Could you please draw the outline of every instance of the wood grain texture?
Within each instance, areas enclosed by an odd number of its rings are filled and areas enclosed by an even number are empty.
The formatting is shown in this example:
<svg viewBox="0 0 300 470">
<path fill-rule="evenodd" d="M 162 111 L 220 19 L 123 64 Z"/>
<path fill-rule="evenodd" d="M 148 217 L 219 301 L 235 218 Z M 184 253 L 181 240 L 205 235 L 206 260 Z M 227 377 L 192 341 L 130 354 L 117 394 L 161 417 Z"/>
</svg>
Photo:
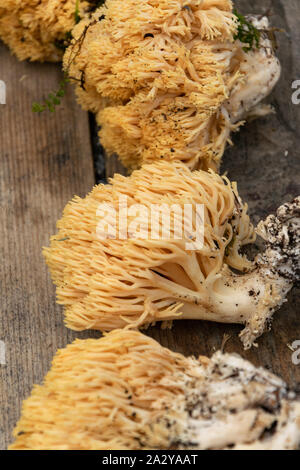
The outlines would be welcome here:
<svg viewBox="0 0 300 470">
<path fill-rule="evenodd" d="M 40 383 L 48 369 L 55 350 L 78 337 L 98 336 L 90 332 L 76 334 L 64 328 L 61 308 L 55 304 L 55 292 L 41 254 L 42 245 L 46 245 L 65 204 L 74 194 L 85 195 L 94 183 L 94 177 L 87 115 L 76 106 L 73 95 L 69 92 L 63 105 L 54 115 L 46 114 L 38 116 L 31 113 L 31 103 L 56 88 L 60 78 L 59 68 L 54 65 L 20 64 L 0 45 L 0 79 L 5 81 L 8 87 L 7 106 L 0 106 L 0 252 L 1 256 L 0 275 L 0 340 L 6 344 L 6 365 L 0 365 L 0 449 L 4 449 L 11 440 L 11 431 L 19 416 L 21 401 L 30 393 L 33 383 Z M 300 78 L 299 54 L 300 32 L 298 25 L 300 17 L 300 2 L 296 0 L 253 0 L 250 5 L 248 0 L 235 2 L 243 12 L 265 12 L 271 7 L 274 13 L 272 22 L 287 31 L 279 37 L 280 47 L 279 53 L 283 68 L 282 80 L 270 100 L 276 106 L 277 114 L 246 126 L 235 138 L 235 147 L 226 152 L 223 169 L 233 179 L 238 181 L 241 194 L 250 206 L 250 211 L 255 221 L 272 211 L 282 202 L 300 193 L 299 169 L 300 145 L 300 108 L 291 104 L 291 82 Z M 200 322 L 176 322 L 172 330 L 162 330 L 158 327 L 150 328 L 147 333 L 159 340 L 162 344 L 185 354 L 211 354 L 220 347 L 225 333 L 232 336 L 225 350 L 238 352 L 255 363 L 269 368 L 286 379 L 292 387 L 300 380 L 300 366 L 292 365 L 291 352 L 287 345 L 300 338 L 299 291 L 294 290 L 289 301 L 276 316 L 272 332 L 264 335 L 259 341 L 259 348 L 244 353 L 237 336 L 241 327 Z M 111 177 L 115 171 L 124 172 L 115 158 L 107 161 L 106 174 Z"/>
<path fill-rule="evenodd" d="M 7 84 L 7 105 L 0 105 L 0 221 L 0 340 L 6 344 L 6 366 L 0 366 L 0 448 L 5 448 L 11 439 L 11 431 L 19 416 L 21 402 L 30 392 L 33 384 L 41 381 L 57 348 L 67 345 L 76 335 L 64 327 L 60 308 L 55 303 L 55 292 L 41 254 L 42 246 L 48 244 L 50 235 L 54 233 L 56 221 L 60 216 L 64 206 L 74 194 L 84 195 L 94 185 L 94 177 L 87 115 L 76 105 L 72 93 L 68 93 L 61 107 L 53 114 L 34 115 L 31 110 L 32 101 L 40 99 L 52 90 L 57 89 L 61 76 L 58 66 L 20 63 L 8 53 L 7 49 L 0 46 L 0 78 Z"/>
<path fill-rule="evenodd" d="M 300 13 L 300 0 L 255 0 L 251 2 L 247 0 L 239 0 L 234 2 L 241 13 L 270 13 L 273 26 L 284 29 L 285 33 L 278 34 L 278 42 L 280 46 L 278 52 L 283 70 L 281 80 L 269 100 L 277 110 L 275 114 L 248 124 L 233 138 L 235 146 L 227 150 L 223 161 L 222 172 L 227 171 L 230 178 L 238 182 L 240 194 L 249 205 L 250 213 L 255 223 L 275 210 L 282 203 L 300 194 L 300 107 L 292 105 L 291 99 L 292 91 L 291 84 L 296 79 L 300 79 L 300 31 L 299 27 Z M 226 351 L 239 353 L 256 364 L 265 366 L 281 376 L 293 387 L 300 382 L 300 366 L 292 365 L 292 353 L 288 346 L 300 337 L 299 289 L 294 289 L 287 304 L 276 314 L 272 330 L 259 339 L 259 348 L 247 352 L 243 351 L 238 335 L 241 330 L 239 326 L 224 325 L 205 322 L 175 322 L 172 330 L 163 331 L 156 327 L 148 330 L 148 334 L 159 340 L 162 344 L 184 354 L 207 355 L 220 348 L 225 334 L 230 334 L 230 340 L 226 346 Z M 114 158 L 107 169 L 108 176 L 119 170 Z"/>
</svg>

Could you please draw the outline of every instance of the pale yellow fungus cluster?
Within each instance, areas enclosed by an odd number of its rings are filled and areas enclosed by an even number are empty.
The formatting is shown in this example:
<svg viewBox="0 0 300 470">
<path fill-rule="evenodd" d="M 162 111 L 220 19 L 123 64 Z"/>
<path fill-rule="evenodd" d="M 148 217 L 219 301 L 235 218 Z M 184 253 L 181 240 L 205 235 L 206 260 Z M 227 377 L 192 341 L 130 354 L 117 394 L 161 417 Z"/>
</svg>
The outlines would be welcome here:
<svg viewBox="0 0 300 470">
<path fill-rule="evenodd" d="M 204 317 L 226 322 L 226 316 L 213 312 L 214 307 L 219 310 L 218 294 L 214 293 L 216 284 L 226 264 L 242 272 L 253 266 L 239 251 L 242 246 L 255 240 L 254 230 L 247 214 L 247 206 L 241 203 L 235 185 L 213 172 L 197 171 L 191 172 L 183 162 L 172 162 L 161 162 L 144 166 L 127 177 L 116 175 L 110 181 L 110 185 L 99 185 L 84 199 L 77 197 L 66 206 L 63 217 L 58 223 L 58 232 L 51 240 L 51 247 L 43 250 L 57 288 L 57 300 L 65 306 L 66 324 L 76 330 L 89 329 L 109 330 L 130 324 L 142 325 L 183 316 L 183 312 L 197 311 L 200 318 L 202 310 Z M 203 245 L 197 246 L 197 235 L 202 226 L 195 226 L 196 206 L 203 205 L 204 220 L 203 231 Z M 116 232 L 107 237 L 103 236 L 105 213 L 106 208 L 109 225 L 116 223 Z M 189 225 L 183 215 L 187 204 L 193 208 Z M 167 215 L 170 220 L 170 235 L 167 239 L 163 235 Z M 128 204 L 127 213 L 120 217 L 120 199 Z M 119 225 L 127 219 L 127 231 L 120 237 Z M 152 207 L 163 210 L 150 222 Z M 152 237 L 154 223 L 158 224 L 158 236 Z"/>
<path fill-rule="evenodd" d="M 20 60 L 43 61 L 47 61 L 56 62 L 62 59 L 64 47 L 64 41 L 67 40 L 76 22 L 77 0 L 0 0 L 0 38 L 9 46 L 12 51 Z M 78 17 L 82 18 L 89 13 L 92 6 L 95 6 L 95 2 L 81 1 L 78 4 Z"/>
<path fill-rule="evenodd" d="M 109 0 L 88 19 L 83 20 L 73 30 L 73 40 L 64 57 L 64 69 L 75 82 L 79 101 L 85 109 L 95 112 L 101 129 L 100 139 L 108 154 L 117 153 L 125 167 L 133 169 L 162 158 L 171 161 L 182 160 L 192 169 L 212 169 L 217 170 L 232 131 L 237 130 L 251 109 L 252 115 L 259 115 L 269 112 L 270 108 L 257 109 L 256 105 L 272 90 L 280 75 L 280 66 L 268 38 L 262 37 L 261 48 L 246 52 L 244 44 L 235 39 L 237 20 L 230 0 Z M 268 28 L 268 20 L 264 18 L 258 22 L 258 28 Z"/>
<path fill-rule="evenodd" d="M 211 358 L 186 358 L 160 346 L 157 342 L 138 332 L 117 330 L 100 339 L 78 340 L 57 353 L 43 384 L 35 386 L 31 395 L 24 403 L 21 418 L 14 432 L 15 441 L 10 450 L 131 450 L 154 449 L 243 449 L 272 450 L 297 449 L 300 442 L 300 405 L 288 391 L 283 381 L 263 369 L 256 368 L 238 356 L 218 353 Z"/>
</svg>

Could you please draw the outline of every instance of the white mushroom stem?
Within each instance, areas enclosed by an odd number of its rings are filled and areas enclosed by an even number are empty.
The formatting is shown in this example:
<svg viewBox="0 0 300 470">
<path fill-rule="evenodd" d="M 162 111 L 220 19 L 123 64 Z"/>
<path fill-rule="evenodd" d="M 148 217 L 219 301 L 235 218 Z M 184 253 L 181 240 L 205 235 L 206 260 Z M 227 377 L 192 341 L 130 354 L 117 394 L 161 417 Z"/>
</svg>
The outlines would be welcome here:
<svg viewBox="0 0 300 470">
<path fill-rule="evenodd" d="M 274 52 L 272 43 L 267 34 L 269 27 L 269 22 L 267 17 L 248 16 L 247 20 L 251 22 L 261 33 L 259 47 L 247 52 L 243 50 L 244 44 L 240 43 L 240 73 L 245 77 L 242 82 L 238 82 L 232 91 L 229 99 L 222 108 L 223 115 L 228 116 L 231 123 L 235 124 L 248 118 L 257 117 L 267 114 L 272 110 L 270 106 L 264 104 L 260 104 L 271 92 L 280 78 L 281 70 L 280 63 Z"/>
<path fill-rule="evenodd" d="M 254 270 L 247 274 L 235 274 L 226 266 L 209 289 L 198 293 L 187 289 L 182 291 L 178 295 L 173 291 L 174 301 L 182 300 L 181 319 L 197 319 L 228 323 L 246 324 L 245 328 L 240 335 L 246 350 L 254 345 L 256 340 L 268 327 L 274 313 L 286 300 L 287 295 L 295 283 L 299 281 L 300 275 L 300 196 L 291 203 L 283 205 L 277 211 L 276 215 L 269 216 L 264 222 L 260 222 L 257 228 L 257 232 L 266 242 L 266 251 L 256 257 Z M 164 289 L 168 289 L 168 281 L 162 280 L 164 284 Z"/>
<path fill-rule="evenodd" d="M 185 391 L 186 401 L 186 407 L 189 411 L 189 418 L 183 426 L 183 431 L 180 437 L 180 443 L 190 442 L 190 448 L 201 449 L 223 449 L 230 448 L 234 450 L 248 449 L 277 450 L 298 449 L 300 440 L 300 428 L 299 424 L 300 402 L 295 400 L 295 394 L 288 391 L 285 383 L 280 379 L 262 368 L 257 368 L 237 355 L 224 354 L 217 352 L 208 363 L 204 379 L 202 371 L 201 381 L 187 384 Z M 179 446 L 184 449 L 184 445 Z"/>
</svg>

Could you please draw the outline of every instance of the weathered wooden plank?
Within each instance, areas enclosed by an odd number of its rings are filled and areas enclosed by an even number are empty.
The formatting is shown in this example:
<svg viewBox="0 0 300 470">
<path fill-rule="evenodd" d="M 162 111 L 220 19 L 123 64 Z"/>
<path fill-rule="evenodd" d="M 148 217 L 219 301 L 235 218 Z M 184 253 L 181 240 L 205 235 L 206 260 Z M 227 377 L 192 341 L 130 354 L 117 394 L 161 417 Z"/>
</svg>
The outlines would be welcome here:
<svg viewBox="0 0 300 470">
<path fill-rule="evenodd" d="M 33 100 L 39 100 L 50 91 L 57 88 L 61 77 L 58 66 L 21 63 L 9 55 L 7 49 L 0 46 L 0 78 L 7 84 L 7 105 L 0 105 L 0 252 L 1 256 L 0 273 L 0 339 L 6 345 L 6 365 L 0 366 L 0 449 L 5 448 L 11 438 L 10 433 L 18 418 L 22 399 L 29 394 L 33 384 L 41 381 L 57 348 L 71 341 L 76 336 L 64 327 L 60 308 L 55 303 L 55 292 L 41 254 L 42 246 L 48 244 L 49 236 L 54 233 L 56 220 L 60 217 L 63 207 L 74 194 L 84 195 L 94 185 L 94 177 L 87 115 L 77 106 L 70 89 L 61 107 L 53 114 L 34 115 L 31 110 Z"/>
<path fill-rule="evenodd" d="M 285 29 L 286 33 L 279 34 L 278 39 L 280 46 L 278 52 L 283 68 L 282 79 L 269 100 L 276 107 L 276 114 L 249 124 L 234 137 L 235 146 L 226 152 L 222 171 L 227 171 L 232 180 L 238 181 L 240 192 L 249 205 L 251 214 L 255 222 L 276 209 L 282 202 L 287 201 L 300 194 L 300 107 L 293 106 L 291 102 L 292 91 L 291 86 L 293 80 L 300 79 L 300 32 L 298 24 L 300 17 L 300 3 L 296 0 L 253 0 L 250 5 L 248 0 L 239 0 L 234 3 L 241 12 L 262 14 L 267 12 L 272 13 L 271 20 L 274 26 Z M 299 290 L 294 289 L 289 302 L 276 315 L 272 331 L 264 335 L 259 341 L 259 348 L 244 352 L 237 336 L 241 327 L 200 322 L 175 322 L 172 330 L 161 330 L 157 326 L 147 331 L 164 345 L 185 354 L 197 354 L 211 355 L 213 351 L 220 348 L 225 333 L 232 336 L 226 347 L 226 351 L 234 351 L 251 360 L 258 365 L 266 366 L 284 378 L 292 386 L 300 381 L 300 365 L 296 366 L 292 362 L 292 352 L 287 345 L 300 338 Z M 107 172 L 108 176 L 119 170 L 115 160 L 108 161 Z M 289 156 L 285 156 L 287 150 Z"/>
</svg>

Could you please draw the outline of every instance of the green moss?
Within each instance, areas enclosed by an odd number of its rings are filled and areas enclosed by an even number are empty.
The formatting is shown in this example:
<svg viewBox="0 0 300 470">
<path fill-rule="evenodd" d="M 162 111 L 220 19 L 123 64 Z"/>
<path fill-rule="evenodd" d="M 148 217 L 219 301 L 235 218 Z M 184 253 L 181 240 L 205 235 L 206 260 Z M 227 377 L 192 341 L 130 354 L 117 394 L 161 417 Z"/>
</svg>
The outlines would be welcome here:
<svg viewBox="0 0 300 470">
<path fill-rule="evenodd" d="M 242 15 L 237 12 L 237 10 L 234 10 L 234 14 L 237 18 L 238 22 L 238 27 L 236 35 L 234 37 L 235 40 L 238 40 L 247 45 L 243 49 L 246 53 L 256 48 L 260 48 L 260 40 L 261 34 L 259 30 L 250 22 Z"/>
<path fill-rule="evenodd" d="M 69 80 L 66 76 L 60 83 L 59 89 L 57 91 L 50 93 L 49 94 L 45 101 L 41 103 L 35 102 L 32 105 L 32 111 L 36 113 L 41 113 L 47 110 L 51 112 L 54 112 L 57 106 L 61 104 L 61 100 L 65 95 L 65 90 L 66 86 L 69 81 Z"/>
</svg>

